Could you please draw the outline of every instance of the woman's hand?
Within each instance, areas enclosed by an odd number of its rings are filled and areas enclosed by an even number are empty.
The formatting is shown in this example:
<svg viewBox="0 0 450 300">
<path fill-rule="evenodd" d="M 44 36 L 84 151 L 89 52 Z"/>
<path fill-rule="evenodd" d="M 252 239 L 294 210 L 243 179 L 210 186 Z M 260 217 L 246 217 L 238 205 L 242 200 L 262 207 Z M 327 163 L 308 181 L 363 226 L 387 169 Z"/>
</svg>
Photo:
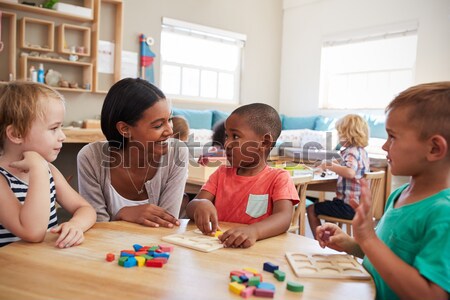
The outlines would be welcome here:
<svg viewBox="0 0 450 300">
<path fill-rule="evenodd" d="M 55 246 L 61 248 L 66 248 L 79 245 L 84 241 L 84 236 L 83 231 L 79 225 L 74 222 L 70 221 L 61 224 L 55 227 L 50 230 L 51 233 L 59 234 L 59 236 L 55 243 Z"/>
<path fill-rule="evenodd" d="M 136 223 L 146 226 L 153 227 L 157 227 L 161 226 L 171 228 L 175 225 L 177 226 L 180 224 L 177 218 L 168 213 L 165 209 L 153 204 L 145 204 L 143 205 L 131 206 L 123 207 L 116 215 L 115 220 L 121 220 Z"/>
<path fill-rule="evenodd" d="M 238 248 L 246 248 L 250 247 L 255 244 L 258 238 L 256 233 L 254 229 L 250 226 L 244 226 L 242 227 L 238 227 L 228 230 L 218 237 L 221 242 L 223 243 L 224 247 Z"/>
</svg>

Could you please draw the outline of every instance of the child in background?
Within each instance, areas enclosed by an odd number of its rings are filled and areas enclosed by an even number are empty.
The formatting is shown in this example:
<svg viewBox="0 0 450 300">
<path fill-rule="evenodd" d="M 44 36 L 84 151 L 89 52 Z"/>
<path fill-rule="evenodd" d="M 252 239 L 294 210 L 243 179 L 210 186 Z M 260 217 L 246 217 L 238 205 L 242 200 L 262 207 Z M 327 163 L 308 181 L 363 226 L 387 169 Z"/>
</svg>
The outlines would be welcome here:
<svg viewBox="0 0 450 300">
<path fill-rule="evenodd" d="M 225 157 L 224 145 L 225 143 L 225 120 L 221 121 L 220 121 L 214 125 L 213 129 L 212 140 L 212 144 L 208 151 L 199 157 L 198 162 L 199 164 L 203 165 L 207 165 L 210 161 L 209 157 Z"/>
<path fill-rule="evenodd" d="M 79 245 L 84 239 L 83 233 L 95 223 L 96 216 L 95 211 L 68 183 L 63 176 L 51 163 L 57 158 L 65 138 L 62 127 L 65 110 L 63 99 L 61 95 L 47 86 L 35 83 L 19 82 L 13 82 L 0 86 L 0 175 L 0 190 L 2 194 L 0 201 L 0 246 L 4 246 L 12 242 L 22 239 L 29 242 L 40 242 L 44 239 L 47 229 L 51 228 L 51 232 L 60 234 L 54 245 L 61 248 Z M 55 200 L 74 217 L 69 221 L 58 225 L 56 213 Z"/>
<path fill-rule="evenodd" d="M 298 194 L 288 172 L 284 170 L 272 168 L 267 165 L 267 158 L 281 131 L 281 124 L 279 114 L 269 105 L 258 103 L 238 107 L 227 119 L 225 125 L 225 148 L 227 159 L 231 167 L 222 165 L 212 174 L 195 199 L 188 204 L 187 211 L 188 217 L 195 220 L 197 227 L 205 234 L 212 234 L 217 230 L 219 221 L 247 224 L 226 231 L 219 238 L 225 247 L 251 247 L 256 241 L 284 233 L 289 228 L 293 210 L 293 206 L 299 202 Z"/>
<path fill-rule="evenodd" d="M 449 258 L 450 248 L 450 126 L 450 82 L 439 82 L 418 85 L 410 88 L 399 94 L 386 108 L 386 129 L 389 137 L 383 147 L 387 154 L 387 158 L 393 175 L 410 176 L 409 183 L 399 188 L 391 194 L 387 201 L 385 212 L 375 231 L 370 210 L 370 194 L 367 184 L 363 184 L 363 191 L 360 204 L 353 203 L 356 211 L 352 224 L 354 238 L 350 237 L 334 224 L 326 223 L 317 229 L 317 234 L 320 245 L 361 257 L 365 255 L 363 265 L 373 276 L 377 290 L 376 299 L 447 299 L 450 291 L 450 262 Z"/>
<path fill-rule="evenodd" d="M 349 220 L 353 219 L 355 213 L 353 208 L 349 205 L 352 200 L 358 203 L 361 191 L 360 180 L 369 169 L 369 160 L 367 151 L 363 148 L 368 145 L 368 124 L 361 116 L 353 114 L 349 114 L 337 121 L 336 126 L 340 143 L 342 146 L 340 152 L 342 159 L 340 164 L 336 161 L 323 161 L 318 168 L 323 171 L 328 170 L 335 172 L 338 176 L 337 184 L 336 197 L 331 201 L 318 202 L 307 207 L 307 214 L 310 227 L 315 239 L 316 228 L 322 224 L 317 216 L 321 214 Z"/>
<path fill-rule="evenodd" d="M 180 141 L 187 142 L 189 137 L 189 125 L 187 121 L 184 117 L 180 116 L 173 116 L 172 118 L 173 132 L 173 137 L 180 140 Z"/>
<path fill-rule="evenodd" d="M 183 142 L 187 142 L 189 137 L 189 125 L 187 121 L 184 117 L 180 116 L 173 116 L 172 118 L 173 132 L 173 137 Z M 184 193 L 183 196 L 180 209 L 179 216 L 180 219 L 186 218 L 186 207 L 188 204 L 190 200 L 188 193 Z"/>
</svg>

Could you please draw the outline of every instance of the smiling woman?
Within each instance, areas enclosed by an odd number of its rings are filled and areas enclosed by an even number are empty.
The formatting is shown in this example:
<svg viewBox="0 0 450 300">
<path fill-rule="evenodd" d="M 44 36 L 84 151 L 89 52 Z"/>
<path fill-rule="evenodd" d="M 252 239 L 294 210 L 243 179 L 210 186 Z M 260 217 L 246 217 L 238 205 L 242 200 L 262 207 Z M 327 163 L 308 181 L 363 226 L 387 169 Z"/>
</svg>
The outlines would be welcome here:
<svg viewBox="0 0 450 300">
<path fill-rule="evenodd" d="M 105 99 L 101 114 L 101 127 L 107 141 L 91 143 L 83 148 L 78 155 L 78 168 L 79 190 L 94 207 L 97 213 L 97 221 L 123 220 L 153 227 L 172 227 L 179 224 L 177 218 L 187 177 L 188 157 L 188 150 L 175 140 L 170 138 L 173 133 L 171 121 L 171 111 L 170 106 L 161 90 L 146 81 L 139 79 L 126 78 L 113 85 Z"/>
</svg>

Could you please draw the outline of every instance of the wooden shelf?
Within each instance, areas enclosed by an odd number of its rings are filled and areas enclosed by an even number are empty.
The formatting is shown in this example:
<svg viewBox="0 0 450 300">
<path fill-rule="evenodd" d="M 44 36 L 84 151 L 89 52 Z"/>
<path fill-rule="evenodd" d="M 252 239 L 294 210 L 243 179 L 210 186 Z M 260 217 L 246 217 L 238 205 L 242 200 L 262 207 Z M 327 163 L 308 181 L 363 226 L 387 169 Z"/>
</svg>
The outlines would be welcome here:
<svg viewBox="0 0 450 300">
<path fill-rule="evenodd" d="M 38 19 L 27 17 L 23 17 L 19 22 L 19 47 L 23 49 L 35 51 L 46 52 L 54 52 L 54 22 Z M 36 31 L 39 27 L 47 31 L 43 35 L 47 37 L 46 45 L 37 45 L 40 47 L 33 47 L 32 44 L 37 44 L 37 42 L 31 41 L 29 40 L 31 36 L 35 36 L 37 34 L 32 34 L 29 32 L 32 26 Z"/>
<path fill-rule="evenodd" d="M 15 13 L 7 12 L 2 12 L 2 23 L 0 27 L 2 28 L 2 39 L 4 42 L 4 48 L 1 53 L 0 60 L 0 64 L 2 67 L 0 71 L 0 81 L 8 81 L 11 74 L 14 80 L 16 77 L 16 18 L 17 18 Z"/>
<path fill-rule="evenodd" d="M 101 130 L 102 129 L 91 129 L 71 128 L 63 128 L 63 131 L 66 136 L 64 143 L 90 143 L 92 142 L 106 140 Z"/>
<path fill-rule="evenodd" d="M 88 27 L 73 25 L 64 23 L 58 26 L 58 52 L 64 54 L 74 54 L 80 56 L 90 56 L 90 52 L 91 29 Z M 80 46 L 84 48 L 84 52 L 77 51 Z M 69 49 L 72 47 L 77 48 L 73 52 Z M 70 33 L 75 33 L 71 36 Z M 72 36 L 76 34 L 78 36 Z"/>
<path fill-rule="evenodd" d="M 33 6 L 16 3 L 4 0 L 0 0 L 0 5 L 1 3 L 3 7 L 5 7 L 17 10 L 29 12 L 46 16 L 61 18 L 77 21 L 88 22 L 93 20 L 93 17 L 88 18 L 61 12 L 49 9 L 37 7 L 38 6 Z"/>
</svg>

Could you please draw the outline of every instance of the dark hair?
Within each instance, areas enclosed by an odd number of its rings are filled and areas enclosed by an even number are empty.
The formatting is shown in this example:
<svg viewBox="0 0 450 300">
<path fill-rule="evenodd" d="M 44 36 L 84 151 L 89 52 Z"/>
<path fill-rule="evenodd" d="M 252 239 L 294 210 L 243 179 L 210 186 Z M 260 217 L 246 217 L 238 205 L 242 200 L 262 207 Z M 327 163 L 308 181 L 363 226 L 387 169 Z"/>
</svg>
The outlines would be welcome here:
<svg viewBox="0 0 450 300">
<path fill-rule="evenodd" d="M 212 146 L 223 148 L 224 148 L 225 140 L 225 120 L 223 120 L 216 123 L 213 128 L 212 142 Z"/>
<path fill-rule="evenodd" d="M 122 148 L 125 146 L 128 140 L 117 130 L 116 126 L 118 122 L 123 121 L 130 125 L 134 125 L 141 118 L 144 111 L 160 100 L 165 99 L 165 96 L 162 91 L 152 84 L 139 78 L 126 78 L 119 81 L 112 86 L 105 97 L 101 113 L 101 128 L 103 133 L 111 146 Z"/>
<path fill-rule="evenodd" d="M 273 147 L 281 132 L 281 122 L 280 117 L 278 113 L 274 108 L 269 105 L 262 103 L 253 103 L 246 105 L 242 106 L 233 111 L 232 113 L 243 117 L 246 121 L 252 130 L 257 134 L 261 135 L 270 134 L 273 139 Z"/>
</svg>

